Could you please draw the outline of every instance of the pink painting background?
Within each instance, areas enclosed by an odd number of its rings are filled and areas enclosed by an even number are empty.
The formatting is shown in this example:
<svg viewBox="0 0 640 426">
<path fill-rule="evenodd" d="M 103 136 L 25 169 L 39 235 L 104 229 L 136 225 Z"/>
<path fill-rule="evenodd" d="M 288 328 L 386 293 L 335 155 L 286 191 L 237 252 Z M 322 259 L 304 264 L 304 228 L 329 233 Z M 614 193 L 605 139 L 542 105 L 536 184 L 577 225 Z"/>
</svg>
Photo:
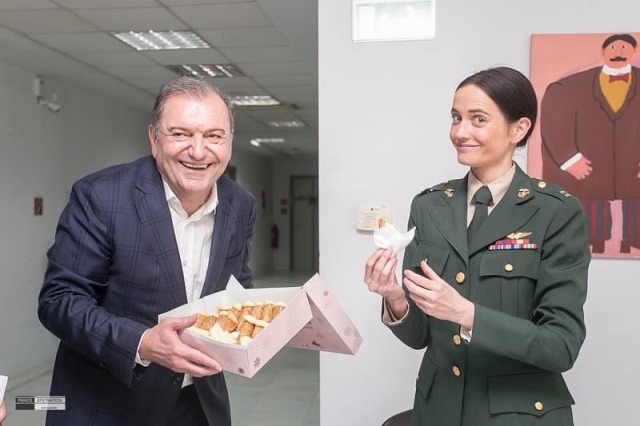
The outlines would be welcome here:
<svg viewBox="0 0 640 426">
<path fill-rule="evenodd" d="M 539 107 L 546 88 L 549 84 L 559 79 L 577 72 L 602 65 L 602 43 L 609 36 L 616 33 L 579 34 L 534 34 L 531 38 L 530 79 L 536 92 Z M 620 253 L 619 249 L 621 238 L 621 224 L 622 218 L 620 202 L 615 200 L 612 204 L 612 216 L 613 224 L 611 240 L 606 242 L 604 254 L 594 254 L 594 257 L 636 258 L 640 257 L 640 250 L 633 248 L 629 254 Z M 527 172 L 531 177 L 542 178 L 541 140 L 539 121 L 528 143 L 528 157 Z M 640 68 L 640 51 L 632 59 L 632 65 Z M 638 49 L 640 49 L 640 33 L 626 32 L 635 38 L 639 43 Z"/>
</svg>

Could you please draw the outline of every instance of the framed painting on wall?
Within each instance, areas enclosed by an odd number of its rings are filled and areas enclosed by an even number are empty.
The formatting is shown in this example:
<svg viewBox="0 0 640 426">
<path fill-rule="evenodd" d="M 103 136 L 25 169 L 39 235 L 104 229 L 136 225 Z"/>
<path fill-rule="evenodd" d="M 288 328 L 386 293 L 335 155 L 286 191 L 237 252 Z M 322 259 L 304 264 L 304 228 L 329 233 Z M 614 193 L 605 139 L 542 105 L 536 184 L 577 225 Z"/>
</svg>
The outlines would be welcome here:
<svg viewBox="0 0 640 426">
<path fill-rule="evenodd" d="M 584 209 L 591 250 L 595 257 L 626 258 L 640 258 L 640 58 L 639 49 L 640 33 L 603 33 L 599 34 L 536 34 L 531 37 L 531 80 L 536 91 L 540 108 L 537 125 L 528 145 L 528 174 L 560 185 L 572 196 L 579 198 Z"/>
</svg>

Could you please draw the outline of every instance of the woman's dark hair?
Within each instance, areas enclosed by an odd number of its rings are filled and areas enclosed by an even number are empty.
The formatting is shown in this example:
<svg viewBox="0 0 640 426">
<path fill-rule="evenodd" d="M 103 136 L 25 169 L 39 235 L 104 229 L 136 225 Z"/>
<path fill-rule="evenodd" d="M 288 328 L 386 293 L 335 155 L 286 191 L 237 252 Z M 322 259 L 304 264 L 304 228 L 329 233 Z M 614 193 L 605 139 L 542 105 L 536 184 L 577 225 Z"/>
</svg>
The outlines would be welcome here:
<svg viewBox="0 0 640 426">
<path fill-rule="evenodd" d="M 482 90 L 493 100 L 509 122 L 512 123 L 521 118 L 528 118 L 531 122 L 531 126 L 527 133 L 522 140 L 518 142 L 517 147 L 524 147 L 527 141 L 534 129 L 537 117 L 537 98 L 533 87 L 530 81 L 523 74 L 516 70 L 508 67 L 497 67 L 478 72 L 464 79 L 458 86 L 456 91 L 465 86 L 472 85 L 476 86 Z"/>
</svg>

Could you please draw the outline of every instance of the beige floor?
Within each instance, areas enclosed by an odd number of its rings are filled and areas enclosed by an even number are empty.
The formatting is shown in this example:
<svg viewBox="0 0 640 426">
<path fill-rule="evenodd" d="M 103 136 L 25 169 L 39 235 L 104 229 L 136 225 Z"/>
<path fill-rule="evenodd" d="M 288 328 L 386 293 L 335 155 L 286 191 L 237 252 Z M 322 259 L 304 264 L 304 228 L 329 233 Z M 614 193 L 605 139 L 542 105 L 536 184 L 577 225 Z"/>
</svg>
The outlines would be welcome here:
<svg viewBox="0 0 640 426">
<path fill-rule="evenodd" d="M 251 379 L 227 373 L 226 375 L 231 401 L 233 426 L 319 426 L 319 357 L 317 352 L 289 348 L 285 348 L 273 358 Z M 8 412 L 4 426 L 36 426 L 44 424 L 45 411 L 15 411 L 15 396 L 47 396 L 52 372 L 44 371 L 24 384 L 8 389 L 5 396 Z M 260 277 L 255 280 L 256 287 L 281 287 L 302 285 L 307 279 L 311 277 L 312 273 L 285 273 Z"/>
</svg>

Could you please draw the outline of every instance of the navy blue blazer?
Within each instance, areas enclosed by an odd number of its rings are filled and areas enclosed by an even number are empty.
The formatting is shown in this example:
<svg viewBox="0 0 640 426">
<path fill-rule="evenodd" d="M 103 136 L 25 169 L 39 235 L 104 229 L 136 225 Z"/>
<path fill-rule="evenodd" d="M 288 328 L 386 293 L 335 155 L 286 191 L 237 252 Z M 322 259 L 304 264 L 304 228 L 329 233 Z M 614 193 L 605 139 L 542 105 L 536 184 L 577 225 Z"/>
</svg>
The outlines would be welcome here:
<svg viewBox="0 0 640 426">
<path fill-rule="evenodd" d="M 60 339 L 51 386 L 51 395 L 66 396 L 66 410 L 48 412 L 47 425 L 162 425 L 178 399 L 183 375 L 153 363 L 147 368 L 135 365 L 136 350 L 143 332 L 157 323 L 157 315 L 187 302 L 180 258 L 161 178 L 153 158 L 145 157 L 131 163 L 114 166 L 87 176 L 74 184 L 70 199 L 59 220 L 54 243 L 48 252 L 48 266 L 39 298 L 38 315 L 43 325 Z M 209 264 L 202 295 L 207 295 L 224 289 L 232 273 L 244 287 L 252 287 L 252 275 L 248 263 L 256 215 L 256 202 L 253 196 L 224 175 L 217 182 L 218 198 Z M 230 425 L 229 401 L 223 374 L 194 380 L 209 424 Z"/>
</svg>

